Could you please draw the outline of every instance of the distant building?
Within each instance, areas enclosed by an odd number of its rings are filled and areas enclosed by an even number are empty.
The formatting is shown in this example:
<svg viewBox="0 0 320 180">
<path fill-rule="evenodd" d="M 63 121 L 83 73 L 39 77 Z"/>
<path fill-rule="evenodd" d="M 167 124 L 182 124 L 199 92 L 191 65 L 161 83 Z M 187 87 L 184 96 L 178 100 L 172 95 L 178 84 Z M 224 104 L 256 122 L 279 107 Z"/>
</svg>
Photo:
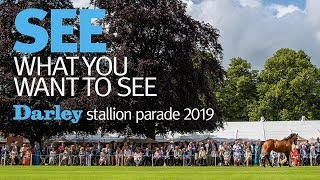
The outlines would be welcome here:
<svg viewBox="0 0 320 180">
<path fill-rule="evenodd" d="M 21 136 L 17 136 L 9 135 L 8 137 L 0 136 L 0 144 L 4 144 L 11 145 L 12 142 L 18 141 L 18 145 L 21 146 L 23 145 L 21 144 L 28 143 L 29 143 L 29 140 Z"/>
</svg>

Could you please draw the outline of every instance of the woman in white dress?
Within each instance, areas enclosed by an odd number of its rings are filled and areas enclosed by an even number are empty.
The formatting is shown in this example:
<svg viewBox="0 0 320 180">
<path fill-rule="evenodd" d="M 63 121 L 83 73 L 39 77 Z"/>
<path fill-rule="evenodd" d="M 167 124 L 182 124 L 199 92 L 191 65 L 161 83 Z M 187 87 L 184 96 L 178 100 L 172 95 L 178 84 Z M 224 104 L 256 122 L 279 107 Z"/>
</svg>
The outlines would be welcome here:
<svg viewBox="0 0 320 180">
<path fill-rule="evenodd" d="M 16 163 L 15 164 L 16 160 L 16 159 L 18 155 L 17 149 L 14 147 L 10 153 L 11 163 L 11 165 L 15 165 Z"/>
</svg>

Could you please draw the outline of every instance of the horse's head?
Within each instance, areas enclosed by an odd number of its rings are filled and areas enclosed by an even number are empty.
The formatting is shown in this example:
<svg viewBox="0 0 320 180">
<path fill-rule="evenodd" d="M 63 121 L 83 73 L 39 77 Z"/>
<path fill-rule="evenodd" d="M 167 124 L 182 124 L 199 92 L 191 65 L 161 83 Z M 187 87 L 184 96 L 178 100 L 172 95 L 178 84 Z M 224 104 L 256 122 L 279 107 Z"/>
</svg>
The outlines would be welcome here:
<svg viewBox="0 0 320 180">
<path fill-rule="evenodd" d="M 293 142 L 296 146 L 298 138 L 298 134 L 297 133 L 293 133 L 292 136 Z"/>
</svg>

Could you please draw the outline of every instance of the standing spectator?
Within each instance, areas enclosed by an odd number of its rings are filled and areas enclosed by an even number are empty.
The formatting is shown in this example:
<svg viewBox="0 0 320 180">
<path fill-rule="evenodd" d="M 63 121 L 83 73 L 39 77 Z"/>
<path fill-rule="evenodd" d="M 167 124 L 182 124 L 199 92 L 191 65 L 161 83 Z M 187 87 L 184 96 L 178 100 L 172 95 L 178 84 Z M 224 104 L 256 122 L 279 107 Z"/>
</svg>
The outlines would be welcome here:
<svg viewBox="0 0 320 180">
<path fill-rule="evenodd" d="M 271 163 L 270 161 L 270 163 L 274 166 L 276 163 L 278 156 L 277 158 L 278 154 L 277 156 L 278 153 L 272 150 L 270 154 Z"/>
<path fill-rule="evenodd" d="M 207 165 L 205 164 L 206 160 L 207 154 L 205 150 L 204 151 L 204 147 L 200 147 L 199 156 L 199 162 L 201 166 Z"/>
<path fill-rule="evenodd" d="M 317 141 L 315 144 L 315 150 L 318 155 L 320 155 L 320 140 L 318 136 Z"/>
<path fill-rule="evenodd" d="M 55 164 L 56 152 L 54 147 L 52 147 L 49 155 L 49 163 L 50 165 L 54 165 Z"/>
<path fill-rule="evenodd" d="M 99 156 L 100 156 L 99 160 L 99 164 L 100 166 L 105 165 L 107 164 L 106 160 L 107 162 L 106 157 L 107 157 L 106 150 L 104 147 L 101 151 Z"/>
<path fill-rule="evenodd" d="M 111 161 L 112 151 L 112 147 L 111 149 L 110 144 L 107 143 L 105 149 L 106 163 L 106 165 L 111 165 Z"/>
<path fill-rule="evenodd" d="M 208 165 L 212 165 L 211 166 L 213 165 L 216 166 L 217 158 L 217 154 L 216 150 L 212 149 L 210 155 L 210 162 L 209 160 L 210 164 Z"/>
<path fill-rule="evenodd" d="M 315 165 L 316 164 L 316 160 L 317 154 L 316 153 L 314 144 L 312 143 L 310 146 L 310 163 L 311 165 Z"/>
<path fill-rule="evenodd" d="M 219 162 L 218 165 L 220 166 L 224 165 L 223 152 L 224 154 L 224 148 L 223 144 L 225 143 L 221 144 L 218 146 L 218 154 L 219 152 L 218 157 L 219 157 L 218 162 Z"/>
<path fill-rule="evenodd" d="M 230 165 L 231 155 L 231 150 L 230 152 L 229 147 L 226 146 L 225 148 L 223 147 L 222 149 L 224 162 L 224 166 L 229 166 Z"/>
<path fill-rule="evenodd" d="M 24 145 L 20 148 L 20 151 L 19 162 L 23 163 L 23 160 L 25 156 L 27 149 L 26 144 L 22 144 Z"/>
<path fill-rule="evenodd" d="M 116 152 L 115 150 L 115 154 L 116 166 L 120 166 L 122 164 L 121 161 L 121 160 L 123 156 L 122 152 L 120 148 L 121 147 L 117 147 Z"/>
<path fill-rule="evenodd" d="M 187 164 L 193 165 L 195 161 L 195 156 L 194 158 L 195 151 L 195 147 L 192 142 L 189 142 L 188 146 L 187 147 L 188 154 L 190 157 L 190 163 Z"/>
<path fill-rule="evenodd" d="M 182 155 L 181 151 L 178 146 L 175 146 L 174 155 L 174 165 L 181 165 L 181 161 Z"/>
<path fill-rule="evenodd" d="M 244 155 L 246 164 L 246 166 L 252 165 L 252 153 L 249 147 L 247 147 Z"/>
<path fill-rule="evenodd" d="M 34 145 L 34 159 L 35 165 L 39 165 L 40 163 L 40 148 L 41 148 L 39 143 L 37 142 L 35 142 Z"/>
<path fill-rule="evenodd" d="M 193 154 L 192 153 L 192 149 L 191 149 L 187 147 L 187 149 L 185 155 L 186 162 L 187 166 L 191 166 L 193 165 L 192 161 L 193 163 L 192 158 Z"/>
<path fill-rule="evenodd" d="M 59 147 L 59 149 L 57 149 L 61 152 L 59 153 L 63 153 L 65 150 L 65 144 L 63 142 Z"/>
<path fill-rule="evenodd" d="M 210 145 L 210 141 L 209 139 L 205 145 L 204 143 L 204 147 L 205 149 L 206 155 L 208 158 L 206 158 L 206 164 L 209 165 L 211 164 L 211 158 L 208 157 L 210 157 L 211 150 Z"/>
<path fill-rule="evenodd" d="M 81 147 L 79 153 L 79 162 L 80 166 L 85 165 L 85 161 L 86 153 L 84 147 Z"/>
<path fill-rule="evenodd" d="M 175 145 L 173 141 L 170 141 L 169 148 L 170 146 L 170 149 L 174 150 L 175 149 Z"/>
<path fill-rule="evenodd" d="M 72 157 L 71 156 L 72 162 L 71 164 L 73 165 L 74 164 L 78 164 L 79 163 L 78 160 L 78 152 L 80 151 L 77 151 L 77 146 L 76 145 L 72 145 L 70 149 L 71 149 L 71 153 L 70 154 Z"/>
<path fill-rule="evenodd" d="M 18 151 L 17 151 L 16 147 L 13 147 L 12 151 L 10 152 L 11 164 L 12 165 L 16 165 L 16 159 L 18 155 Z"/>
<path fill-rule="evenodd" d="M 116 162 L 115 161 L 115 154 L 116 150 L 118 147 L 116 142 L 112 141 L 110 143 L 110 155 L 111 165 L 114 166 Z"/>
<path fill-rule="evenodd" d="M 137 145 L 133 142 L 130 142 L 129 148 L 130 148 L 132 152 L 135 152 L 136 146 Z"/>
<path fill-rule="evenodd" d="M 169 146 L 168 146 L 165 152 L 164 159 L 164 166 L 170 165 L 170 150 Z"/>
<path fill-rule="evenodd" d="M 40 151 L 40 155 L 41 165 L 47 165 L 46 162 L 46 161 L 48 158 L 46 151 L 46 147 L 44 146 L 43 146 Z"/>
<path fill-rule="evenodd" d="M 293 147 L 292 151 L 291 152 L 292 164 L 295 166 L 300 166 L 300 157 L 299 152 L 296 147 Z"/>
<path fill-rule="evenodd" d="M 142 161 L 142 153 L 139 147 L 138 148 L 137 146 L 136 151 L 134 154 L 134 161 L 136 165 L 136 166 L 140 166 L 140 164 Z"/>
<path fill-rule="evenodd" d="M 302 164 L 303 166 L 308 165 L 308 154 L 306 145 L 302 145 L 302 147 L 300 151 L 301 161 L 302 159 Z"/>
<path fill-rule="evenodd" d="M 144 151 L 143 164 L 145 166 L 150 166 L 151 164 L 151 156 L 152 156 L 150 151 L 149 148 L 146 148 L 145 153 Z"/>
<path fill-rule="evenodd" d="M 234 153 L 233 154 L 234 165 L 236 166 L 240 166 L 241 162 L 241 155 L 239 147 L 240 148 L 238 145 L 239 148 L 236 148 Z"/>
<path fill-rule="evenodd" d="M 129 165 L 131 160 L 132 160 L 132 153 L 128 146 L 124 146 L 124 164 L 125 166 Z"/>
<path fill-rule="evenodd" d="M 45 149 L 47 150 L 46 154 L 50 154 L 50 153 L 52 149 L 53 147 L 54 149 L 54 143 L 51 143 L 50 146 L 49 146 Z"/>
<path fill-rule="evenodd" d="M 9 152 L 9 146 L 5 145 L 4 145 L 1 150 L 1 165 L 5 165 L 6 163 L 7 156 Z"/>
<path fill-rule="evenodd" d="M 259 142 L 256 142 L 255 146 L 254 147 L 254 164 L 257 165 L 259 164 L 259 160 L 260 156 L 259 151 Z"/>
<path fill-rule="evenodd" d="M 86 166 L 91 166 L 91 162 L 92 152 L 93 149 L 91 147 L 87 147 L 85 152 L 85 156 Z"/>
<path fill-rule="evenodd" d="M 70 155 L 69 153 L 69 149 L 70 148 L 66 147 L 63 153 L 62 160 L 61 161 L 61 165 L 67 165 L 68 164 L 68 160 Z"/>
<path fill-rule="evenodd" d="M 21 163 L 25 166 L 30 166 L 31 156 L 31 150 L 27 147 L 26 146 L 25 153 L 23 160 L 23 163 Z"/>
<path fill-rule="evenodd" d="M 161 153 L 159 149 L 160 148 L 157 148 L 154 154 L 154 158 L 153 156 L 154 160 L 155 163 L 153 163 L 157 166 L 160 165 L 161 157 Z"/>
<path fill-rule="evenodd" d="M 18 144 L 18 141 L 15 141 L 13 145 L 14 148 L 16 148 L 17 152 L 20 152 L 20 148 Z"/>
</svg>

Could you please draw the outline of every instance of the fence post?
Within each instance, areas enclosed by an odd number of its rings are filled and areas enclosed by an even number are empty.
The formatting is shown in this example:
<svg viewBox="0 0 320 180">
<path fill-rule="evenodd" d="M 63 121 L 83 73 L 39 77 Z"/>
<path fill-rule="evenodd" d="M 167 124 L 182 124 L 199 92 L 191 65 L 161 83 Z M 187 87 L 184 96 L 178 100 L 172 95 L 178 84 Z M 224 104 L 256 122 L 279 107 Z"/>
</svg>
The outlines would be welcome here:
<svg viewBox="0 0 320 180">
<path fill-rule="evenodd" d="M 30 162 L 30 166 L 32 166 L 33 162 L 32 164 L 33 160 L 33 154 L 31 153 Z"/>
<path fill-rule="evenodd" d="M 153 153 L 152 156 L 152 167 L 154 165 L 153 158 Z"/>
<path fill-rule="evenodd" d="M 184 167 L 185 165 L 185 155 L 182 155 L 183 165 Z"/>
<path fill-rule="evenodd" d="M 5 167 L 6 163 L 6 151 L 4 154 L 4 160 L 3 164 Z"/>
<path fill-rule="evenodd" d="M 216 162 L 217 158 L 217 157 L 216 153 L 214 157 L 215 162 L 215 166 L 217 166 Z"/>
<path fill-rule="evenodd" d="M 58 165 L 61 166 L 61 154 L 59 154 L 58 161 Z"/>
<path fill-rule="evenodd" d="M 121 157 L 121 164 L 120 162 L 121 166 L 124 166 L 124 154 L 122 154 Z"/>
</svg>

